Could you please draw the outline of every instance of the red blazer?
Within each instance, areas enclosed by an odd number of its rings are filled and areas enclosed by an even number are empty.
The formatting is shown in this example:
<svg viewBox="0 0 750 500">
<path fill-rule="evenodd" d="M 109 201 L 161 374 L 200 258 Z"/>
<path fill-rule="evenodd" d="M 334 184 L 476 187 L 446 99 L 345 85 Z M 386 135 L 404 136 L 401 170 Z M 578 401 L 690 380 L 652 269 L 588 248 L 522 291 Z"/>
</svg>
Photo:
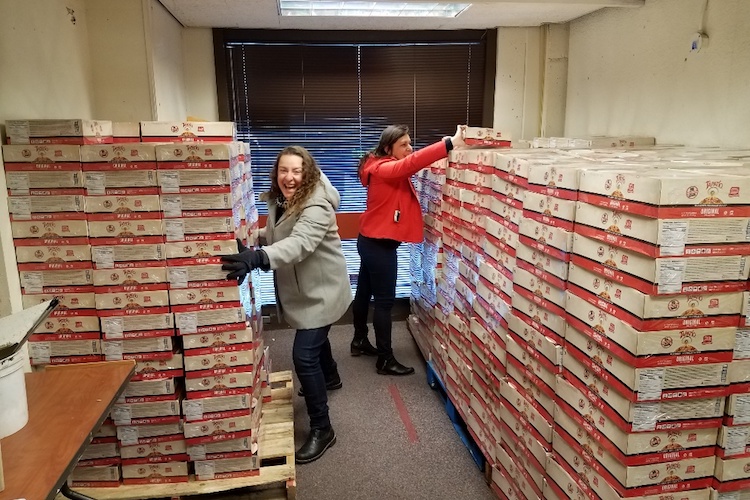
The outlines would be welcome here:
<svg viewBox="0 0 750 500">
<path fill-rule="evenodd" d="M 413 174 L 448 155 L 446 143 L 442 140 L 413 153 L 401 160 L 397 160 L 393 157 L 369 157 L 360 173 L 360 180 L 367 189 L 367 208 L 360 218 L 360 234 L 372 238 L 398 240 L 396 241 L 418 243 L 423 241 L 423 218 L 417 194 L 410 180 Z"/>
</svg>

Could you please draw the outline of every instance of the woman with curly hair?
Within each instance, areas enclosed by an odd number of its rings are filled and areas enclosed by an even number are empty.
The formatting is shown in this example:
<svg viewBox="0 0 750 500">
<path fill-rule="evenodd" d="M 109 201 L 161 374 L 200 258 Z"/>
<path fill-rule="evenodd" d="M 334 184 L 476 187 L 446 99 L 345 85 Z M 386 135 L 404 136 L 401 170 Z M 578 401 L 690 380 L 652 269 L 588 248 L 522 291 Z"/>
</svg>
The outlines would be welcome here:
<svg viewBox="0 0 750 500">
<path fill-rule="evenodd" d="M 339 193 L 320 170 L 315 160 L 305 148 L 291 145 L 279 153 L 271 173 L 271 188 L 259 198 L 268 203 L 268 220 L 258 236 L 266 242 L 262 249 L 248 249 L 238 241 L 240 253 L 223 257 L 223 269 L 229 271 L 227 278 L 242 282 L 250 271 L 259 268 L 265 271 L 273 270 L 278 313 L 296 332 L 293 347 L 293 362 L 305 400 L 310 421 L 310 435 L 296 455 L 296 463 L 307 463 L 316 460 L 337 440 L 329 419 L 327 390 L 339 389 L 342 385 L 328 337 L 331 325 L 343 316 L 353 300 L 335 214 L 340 202 Z"/>
</svg>

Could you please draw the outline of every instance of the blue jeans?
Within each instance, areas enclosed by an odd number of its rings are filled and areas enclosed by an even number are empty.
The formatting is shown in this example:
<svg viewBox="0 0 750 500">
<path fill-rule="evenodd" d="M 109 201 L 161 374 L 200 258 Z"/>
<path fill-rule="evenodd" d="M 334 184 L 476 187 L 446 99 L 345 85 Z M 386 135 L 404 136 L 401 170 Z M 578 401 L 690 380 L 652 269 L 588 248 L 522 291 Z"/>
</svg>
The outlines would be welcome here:
<svg viewBox="0 0 750 500">
<path fill-rule="evenodd" d="M 330 426 L 327 398 L 326 381 L 332 380 L 338 376 L 337 365 L 333 358 L 328 335 L 331 325 L 318 328 L 297 330 L 293 345 L 293 363 L 302 388 L 304 393 L 311 429 L 324 429 Z"/>
<path fill-rule="evenodd" d="M 395 299 L 397 276 L 397 249 L 401 242 L 388 239 L 378 239 L 366 237 L 360 234 L 357 242 L 357 246 L 361 261 L 356 292 L 352 307 L 354 334 L 355 339 L 366 338 L 368 333 L 367 320 L 370 298 L 374 298 L 373 328 L 375 332 L 376 346 L 380 357 L 388 357 L 392 355 L 392 321 L 391 314 Z"/>
</svg>

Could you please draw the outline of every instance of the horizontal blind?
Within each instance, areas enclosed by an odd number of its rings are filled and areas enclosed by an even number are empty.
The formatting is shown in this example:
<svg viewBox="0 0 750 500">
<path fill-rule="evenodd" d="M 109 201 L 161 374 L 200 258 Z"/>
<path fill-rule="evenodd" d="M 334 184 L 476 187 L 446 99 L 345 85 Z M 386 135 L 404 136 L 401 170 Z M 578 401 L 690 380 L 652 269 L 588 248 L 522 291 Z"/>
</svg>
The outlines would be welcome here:
<svg viewBox="0 0 750 500">
<path fill-rule="evenodd" d="M 216 30 L 222 32 L 223 65 L 226 74 L 217 74 L 217 83 L 224 77 L 227 91 L 228 120 L 236 122 L 239 139 L 250 144 L 255 196 L 270 188 L 269 175 L 278 152 L 288 145 L 297 144 L 308 149 L 342 196 L 339 212 L 362 213 L 366 205 L 366 193 L 357 176 L 357 164 L 362 154 L 376 146 L 381 132 L 388 125 L 397 123 L 409 126 L 414 147 L 421 148 L 453 133 L 457 124 L 482 124 L 486 31 L 410 33 L 406 40 L 397 40 L 395 34 L 366 32 L 359 42 L 349 34 L 341 35 L 343 41 L 331 40 L 332 33 L 324 40 L 299 39 L 294 32 L 245 32 L 241 30 Z M 398 297 L 406 297 L 410 294 L 408 245 L 402 245 L 399 251 Z M 355 240 L 343 242 L 351 279 L 355 287 L 359 261 Z M 270 274 L 262 280 L 261 296 L 264 304 L 275 302 Z M 258 205 L 259 213 L 267 214 L 266 205 Z"/>
</svg>

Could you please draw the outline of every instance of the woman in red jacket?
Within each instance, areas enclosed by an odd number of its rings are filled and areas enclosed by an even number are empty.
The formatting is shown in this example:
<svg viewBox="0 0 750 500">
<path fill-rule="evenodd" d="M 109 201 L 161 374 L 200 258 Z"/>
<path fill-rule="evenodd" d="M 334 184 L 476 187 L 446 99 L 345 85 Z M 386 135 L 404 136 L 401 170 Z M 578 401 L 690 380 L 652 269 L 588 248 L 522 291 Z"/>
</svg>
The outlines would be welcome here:
<svg viewBox="0 0 750 500">
<path fill-rule="evenodd" d="M 376 149 L 364 155 L 359 164 L 359 174 L 361 182 L 367 189 L 367 207 L 360 219 L 360 233 L 358 237 L 357 246 L 361 261 L 357 288 L 353 306 L 354 339 L 351 344 L 351 354 L 355 356 L 363 355 L 378 356 L 376 366 L 378 374 L 405 375 L 414 373 L 414 369 L 403 365 L 395 359 L 391 344 L 391 311 L 394 304 L 397 275 L 397 248 L 403 242 L 419 243 L 423 241 L 423 220 L 419 200 L 410 179 L 412 175 L 436 161 L 446 157 L 449 151 L 464 144 L 462 126 L 457 127 L 456 134 L 413 153 L 408 127 L 404 125 L 390 125 L 383 131 Z M 371 296 L 375 298 L 373 323 L 377 349 L 371 345 L 368 339 L 367 315 Z"/>
</svg>

